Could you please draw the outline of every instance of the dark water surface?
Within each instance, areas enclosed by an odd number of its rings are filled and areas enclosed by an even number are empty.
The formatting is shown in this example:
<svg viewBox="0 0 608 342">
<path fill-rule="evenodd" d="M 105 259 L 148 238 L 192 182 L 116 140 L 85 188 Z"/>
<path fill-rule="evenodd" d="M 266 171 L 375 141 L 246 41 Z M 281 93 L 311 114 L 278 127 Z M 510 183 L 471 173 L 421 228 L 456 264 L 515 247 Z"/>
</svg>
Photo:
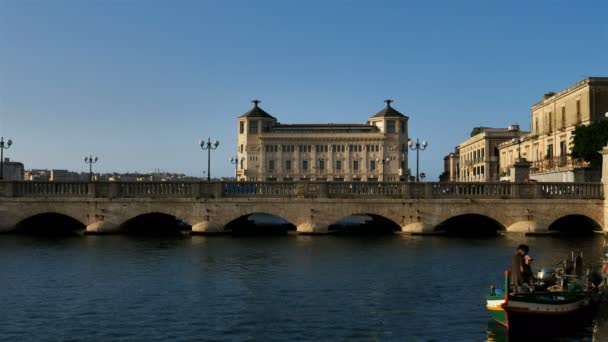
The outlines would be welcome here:
<svg viewBox="0 0 608 342">
<path fill-rule="evenodd" d="M 85 341 L 188 341 L 192 340 L 295 341 L 321 340 L 326 341 L 499 341 L 508 340 L 502 328 L 490 324 L 484 300 L 490 284 L 502 285 L 502 271 L 507 267 L 514 247 L 519 243 L 528 243 L 537 265 L 553 265 L 573 249 L 586 251 L 587 261 L 599 262 L 603 243 L 602 237 L 570 238 L 507 236 L 485 238 L 423 237 L 397 235 L 376 237 L 302 236 L 242 238 L 220 237 L 149 238 L 121 236 L 87 236 L 64 238 L 47 238 L 5 235 L 0 238 L 0 341 L 53 341 L 62 340 Z M 567 341 L 590 341 L 593 327 L 589 326 L 560 340 Z"/>
</svg>

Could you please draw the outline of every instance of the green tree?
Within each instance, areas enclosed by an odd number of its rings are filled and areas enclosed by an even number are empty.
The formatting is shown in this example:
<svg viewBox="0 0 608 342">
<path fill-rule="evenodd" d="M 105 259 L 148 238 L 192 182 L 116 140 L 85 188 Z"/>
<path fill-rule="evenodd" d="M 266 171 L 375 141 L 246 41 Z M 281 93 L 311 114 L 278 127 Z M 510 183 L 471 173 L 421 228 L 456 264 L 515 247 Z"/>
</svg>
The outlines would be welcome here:
<svg viewBox="0 0 608 342">
<path fill-rule="evenodd" d="M 608 143 L 608 121 L 601 121 L 585 126 L 581 125 L 576 127 L 573 133 L 574 134 L 572 144 L 572 157 L 579 159 L 582 159 L 590 163 L 592 168 L 597 168 L 601 167 L 602 157 L 598 152 Z"/>
</svg>

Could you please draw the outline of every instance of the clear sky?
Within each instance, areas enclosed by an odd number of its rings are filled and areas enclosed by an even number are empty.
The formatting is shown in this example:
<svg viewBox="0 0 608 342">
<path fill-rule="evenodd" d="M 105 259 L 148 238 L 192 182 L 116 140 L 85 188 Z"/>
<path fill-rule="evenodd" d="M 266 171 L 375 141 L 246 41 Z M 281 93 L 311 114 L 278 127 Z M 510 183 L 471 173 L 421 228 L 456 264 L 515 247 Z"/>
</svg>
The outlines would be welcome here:
<svg viewBox="0 0 608 342">
<path fill-rule="evenodd" d="M 421 154 L 421 169 L 435 181 L 442 168 L 442 157 L 468 136 L 474 126 L 505 126 L 514 122 L 529 128 L 529 107 L 547 91 L 559 90 L 587 76 L 608 76 L 608 1 L 250 1 L 42 1 L 0 0 L 0 134 L 16 141 L 7 156 L 25 163 L 26 168 L 65 168 L 84 171 L 83 155 L 91 153 L 99 156 L 98 171 L 150 171 L 157 169 L 201 176 L 206 167 L 206 156 L 195 143 L 199 138 L 212 136 L 222 143 L 212 156 L 212 176 L 231 176 L 233 168 L 227 160 L 236 153 L 236 117 L 249 109 L 253 98 L 262 99 L 261 107 L 285 123 L 338 122 L 364 122 L 383 107 L 385 98 L 395 99 L 394 107 L 410 117 L 410 137 L 429 140 L 429 149 Z M 415 168 L 414 154 L 410 155 L 410 167 Z"/>
</svg>

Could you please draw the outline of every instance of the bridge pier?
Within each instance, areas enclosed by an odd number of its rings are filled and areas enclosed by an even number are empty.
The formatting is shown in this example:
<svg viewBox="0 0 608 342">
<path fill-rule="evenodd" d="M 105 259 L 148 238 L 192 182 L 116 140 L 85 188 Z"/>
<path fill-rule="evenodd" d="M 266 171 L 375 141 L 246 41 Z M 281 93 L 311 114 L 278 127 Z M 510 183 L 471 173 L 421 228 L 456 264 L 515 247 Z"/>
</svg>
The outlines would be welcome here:
<svg viewBox="0 0 608 342">
<path fill-rule="evenodd" d="M 548 230 L 547 227 L 540 227 L 537 221 L 531 220 L 526 220 L 522 221 L 518 221 L 506 227 L 506 232 L 511 233 L 533 233 L 537 234 L 549 231 Z"/>
<path fill-rule="evenodd" d="M 115 223 L 108 221 L 97 221 L 90 224 L 86 227 L 85 234 L 90 235 L 98 235 L 111 234 L 115 234 L 120 232 L 119 225 Z"/>
<path fill-rule="evenodd" d="M 229 233 L 224 230 L 224 225 L 220 224 L 212 224 L 209 220 L 205 220 L 192 225 L 191 235 L 219 235 Z"/>
<path fill-rule="evenodd" d="M 408 234 L 419 235 L 430 235 L 435 234 L 434 230 L 434 226 L 427 224 L 423 222 L 413 222 L 402 226 L 402 233 Z"/>
<path fill-rule="evenodd" d="M 307 222 L 297 225 L 297 231 L 299 234 L 308 235 L 317 235 L 328 234 L 329 232 L 329 225 L 324 224 L 320 224 L 313 222 Z"/>
</svg>

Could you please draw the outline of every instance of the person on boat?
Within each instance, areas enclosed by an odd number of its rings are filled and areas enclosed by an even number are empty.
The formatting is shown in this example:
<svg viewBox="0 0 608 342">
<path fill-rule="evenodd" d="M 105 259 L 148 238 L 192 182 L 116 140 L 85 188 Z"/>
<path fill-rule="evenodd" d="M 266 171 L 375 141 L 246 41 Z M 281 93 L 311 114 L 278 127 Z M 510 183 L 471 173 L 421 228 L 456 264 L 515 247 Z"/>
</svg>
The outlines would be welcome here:
<svg viewBox="0 0 608 342">
<path fill-rule="evenodd" d="M 524 244 L 520 244 L 517 248 L 515 253 L 512 258 L 512 265 L 510 275 L 510 282 L 513 289 L 517 290 L 522 287 L 524 281 L 523 277 L 524 269 L 524 263 L 525 265 L 524 257 L 529 251 L 529 247 Z"/>
<path fill-rule="evenodd" d="M 524 257 L 523 271 L 522 274 L 523 278 L 523 282 L 526 284 L 532 285 L 535 283 L 535 279 L 533 275 L 532 268 L 532 261 L 534 260 L 531 256 L 526 254 Z"/>
</svg>

